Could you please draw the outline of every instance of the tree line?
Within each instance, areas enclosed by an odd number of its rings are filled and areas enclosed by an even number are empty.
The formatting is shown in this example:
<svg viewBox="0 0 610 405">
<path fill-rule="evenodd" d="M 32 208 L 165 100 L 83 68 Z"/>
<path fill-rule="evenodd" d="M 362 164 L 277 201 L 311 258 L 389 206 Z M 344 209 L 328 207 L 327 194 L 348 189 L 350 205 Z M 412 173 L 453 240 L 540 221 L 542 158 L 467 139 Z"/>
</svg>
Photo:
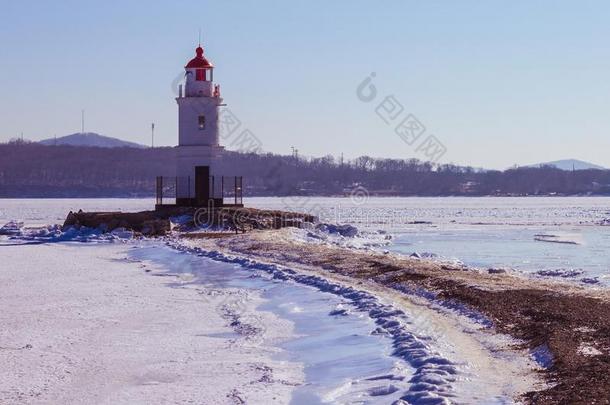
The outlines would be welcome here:
<svg viewBox="0 0 610 405">
<path fill-rule="evenodd" d="M 242 153 L 227 151 L 221 160 L 219 172 L 229 176 L 244 176 L 244 195 L 343 195 L 358 187 L 365 188 L 370 195 L 404 196 L 517 195 L 610 195 L 610 170 L 588 170 L 566 171 L 553 167 L 515 168 L 502 171 L 477 169 L 449 164 L 435 164 L 414 159 L 390 159 L 365 156 L 345 161 L 336 159 L 332 156 L 309 158 L 271 154 Z M 143 149 L 129 148 L 104 148 L 61 145 L 51 146 L 25 142 L 0 143 L 0 197 L 137 197 L 154 195 L 156 176 L 175 177 L 174 149 L 169 147 Z"/>
</svg>

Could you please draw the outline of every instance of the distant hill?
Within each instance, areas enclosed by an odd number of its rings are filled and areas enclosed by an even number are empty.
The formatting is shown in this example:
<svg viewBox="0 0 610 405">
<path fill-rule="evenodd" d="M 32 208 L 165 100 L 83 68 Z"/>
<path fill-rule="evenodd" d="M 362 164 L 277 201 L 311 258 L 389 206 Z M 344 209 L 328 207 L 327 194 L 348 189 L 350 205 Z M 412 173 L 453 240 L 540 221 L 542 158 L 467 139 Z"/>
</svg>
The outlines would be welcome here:
<svg viewBox="0 0 610 405">
<path fill-rule="evenodd" d="M 566 159 L 562 160 L 558 160 L 544 163 L 534 164 L 526 166 L 527 167 L 553 166 L 559 169 L 564 170 L 585 170 L 594 169 L 603 170 L 607 170 L 607 168 L 587 162 L 575 159 Z"/>
<path fill-rule="evenodd" d="M 96 133 L 77 133 L 56 138 L 50 138 L 38 142 L 44 145 L 60 145 L 83 146 L 111 148 L 123 147 L 140 148 L 146 148 L 146 146 L 139 144 L 101 135 Z"/>
<path fill-rule="evenodd" d="M 328 156 L 317 158 L 307 158 L 266 154 L 241 153 L 226 151 L 216 170 L 226 176 L 244 176 L 244 196 L 326 195 L 354 195 L 355 190 L 364 195 L 405 196 L 485 196 L 490 195 L 513 196 L 538 195 L 610 195 L 610 170 L 586 170 L 568 171 L 549 166 L 514 168 L 503 171 L 494 170 L 484 171 L 453 165 L 437 165 L 412 159 L 388 159 L 363 156 L 345 161 Z M 156 189 L 156 175 L 169 177 L 165 183 L 170 190 L 176 174 L 175 147 L 143 148 L 132 147 L 116 148 L 62 145 L 52 146 L 21 141 L 0 143 L 0 198 L 81 197 L 132 197 L 153 196 Z M 294 200 L 296 210 L 309 202 L 306 198 Z M 225 179 L 225 191 L 230 189 L 231 179 Z"/>
</svg>

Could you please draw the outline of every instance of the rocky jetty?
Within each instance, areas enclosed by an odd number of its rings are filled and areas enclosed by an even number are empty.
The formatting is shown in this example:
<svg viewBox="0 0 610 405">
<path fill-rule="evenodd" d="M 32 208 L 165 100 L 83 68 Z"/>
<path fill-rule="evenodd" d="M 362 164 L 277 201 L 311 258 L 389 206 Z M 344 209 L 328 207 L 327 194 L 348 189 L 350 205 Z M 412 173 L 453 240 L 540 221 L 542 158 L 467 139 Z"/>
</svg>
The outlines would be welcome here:
<svg viewBox="0 0 610 405">
<path fill-rule="evenodd" d="M 184 231 L 203 230 L 220 231 L 245 232 L 256 229 L 278 229 L 286 227 L 302 227 L 304 223 L 310 223 L 316 221 L 313 216 L 306 214 L 274 210 L 265 210 L 250 208 L 237 208 L 233 207 L 221 208 L 201 208 L 173 207 L 167 209 L 129 213 L 130 212 L 69 212 L 63 226 L 64 231 L 70 227 L 100 229 L 106 232 L 111 232 L 116 229 L 126 229 L 145 236 L 163 236 L 173 229 Z"/>
</svg>

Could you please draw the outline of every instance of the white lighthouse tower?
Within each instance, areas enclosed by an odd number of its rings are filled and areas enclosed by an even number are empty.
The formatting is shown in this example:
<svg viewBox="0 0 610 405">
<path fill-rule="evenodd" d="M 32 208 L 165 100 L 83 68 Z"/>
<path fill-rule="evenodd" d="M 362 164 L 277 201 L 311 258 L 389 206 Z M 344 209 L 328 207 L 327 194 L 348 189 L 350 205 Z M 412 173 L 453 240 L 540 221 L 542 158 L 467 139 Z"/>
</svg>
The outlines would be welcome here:
<svg viewBox="0 0 610 405">
<path fill-rule="evenodd" d="M 179 141 L 176 150 L 176 159 L 177 163 L 176 172 L 176 204 L 193 206 L 198 205 L 205 205 L 211 197 L 210 190 L 214 189 L 213 176 L 217 174 L 217 163 L 224 148 L 219 145 L 219 109 L 223 104 L 220 95 L 220 86 L 213 83 L 213 76 L 214 66 L 204 57 L 204 49 L 199 45 L 195 50 L 196 56 L 185 65 L 185 79 L 184 92 L 181 84 L 179 91 L 179 95 L 176 99 L 179 109 Z"/>
</svg>

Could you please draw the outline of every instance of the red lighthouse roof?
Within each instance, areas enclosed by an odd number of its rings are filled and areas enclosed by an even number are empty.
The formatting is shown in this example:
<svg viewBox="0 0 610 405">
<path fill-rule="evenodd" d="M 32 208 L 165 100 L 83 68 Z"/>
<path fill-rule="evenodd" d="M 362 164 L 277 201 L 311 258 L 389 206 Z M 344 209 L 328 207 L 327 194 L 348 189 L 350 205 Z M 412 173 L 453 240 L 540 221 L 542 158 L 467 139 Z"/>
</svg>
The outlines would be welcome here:
<svg viewBox="0 0 610 405">
<path fill-rule="evenodd" d="M 200 46 L 199 45 L 196 49 L 196 57 L 189 61 L 185 68 L 212 68 L 213 66 L 203 55 L 204 51 L 202 47 Z"/>
</svg>

